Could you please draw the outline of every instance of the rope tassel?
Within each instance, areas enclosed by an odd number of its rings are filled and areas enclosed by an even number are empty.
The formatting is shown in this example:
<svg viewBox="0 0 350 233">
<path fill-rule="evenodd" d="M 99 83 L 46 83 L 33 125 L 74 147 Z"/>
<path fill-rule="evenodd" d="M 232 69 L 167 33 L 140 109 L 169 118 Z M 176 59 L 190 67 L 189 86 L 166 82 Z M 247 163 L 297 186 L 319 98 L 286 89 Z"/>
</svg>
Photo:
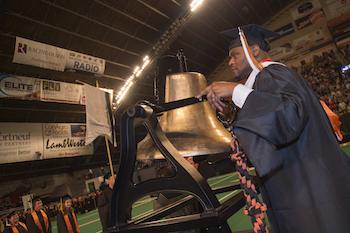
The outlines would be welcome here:
<svg viewBox="0 0 350 233">
<path fill-rule="evenodd" d="M 235 166 L 241 182 L 241 186 L 244 192 L 244 195 L 246 199 L 247 206 L 244 210 L 244 214 L 251 216 L 251 221 L 254 227 L 254 233 L 267 233 L 269 232 L 266 225 L 263 212 L 267 210 L 266 204 L 260 202 L 258 196 L 253 180 L 252 176 L 249 170 L 249 166 L 247 164 L 247 159 L 245 153 L 242 151 L 237 139 L 233 138 L 231 142 L 231 147 L 233 152 L 230 156 L 232 161 L 235 162 Z"/>
</svg>

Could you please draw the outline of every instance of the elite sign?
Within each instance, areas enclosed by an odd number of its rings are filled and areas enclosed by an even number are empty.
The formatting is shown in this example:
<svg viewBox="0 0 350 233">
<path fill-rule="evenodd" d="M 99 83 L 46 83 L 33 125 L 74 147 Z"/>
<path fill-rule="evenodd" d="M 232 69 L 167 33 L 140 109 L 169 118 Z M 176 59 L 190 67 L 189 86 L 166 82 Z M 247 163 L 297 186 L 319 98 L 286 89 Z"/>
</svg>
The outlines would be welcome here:
<svg viewBox="0 0 350 233">
<path fill-rule="evenodd" d="M 0 72 L 0 97 L 25 97 L 25 99 L 39 99 L 39 95 L 41 90 L 41 79 L 22 77 L 24 76 L 17 76 L 2 74 Z"/>
</svg>

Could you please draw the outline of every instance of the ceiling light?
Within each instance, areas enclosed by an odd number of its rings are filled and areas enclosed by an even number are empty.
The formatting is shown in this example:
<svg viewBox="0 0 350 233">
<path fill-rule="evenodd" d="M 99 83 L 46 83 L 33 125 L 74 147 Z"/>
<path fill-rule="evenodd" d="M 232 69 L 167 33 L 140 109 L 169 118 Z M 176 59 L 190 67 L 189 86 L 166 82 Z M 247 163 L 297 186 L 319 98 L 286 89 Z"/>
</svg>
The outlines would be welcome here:
<svg viewBox="0 0 350 233">
<path fill-rule="evenodd" d="M 195 11 L 200 4 L 202 4 L 203 0 L 195 0 L 191 3 L 190 7 L 191 5 L 191 11 Z"/>
</svg>

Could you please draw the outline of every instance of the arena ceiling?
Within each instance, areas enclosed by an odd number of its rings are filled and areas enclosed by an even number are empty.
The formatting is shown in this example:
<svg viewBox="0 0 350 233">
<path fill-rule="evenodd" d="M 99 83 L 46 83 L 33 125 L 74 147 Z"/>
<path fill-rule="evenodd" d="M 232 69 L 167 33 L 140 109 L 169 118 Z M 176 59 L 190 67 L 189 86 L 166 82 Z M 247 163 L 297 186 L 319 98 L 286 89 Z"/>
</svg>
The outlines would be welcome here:
<svg viewBox="0 0 350 233">
<path fill-rule="evenodd" d="M 288 9 L 301 1 L 285 0 L 204 0 L 203 4 L 193 13 L 190 9 L 191 0 L 29 0 L 1 0 L 0 5 L 0 73 L 74 83 L 82 82 L 112 89 L 117 93 L 123 86 L 136 67 L 142 65 L 143 58 L 148 54 L 150 63 L 134 85 L 115 113 L 117 121 L 117 132 L 119 132 L 119 119 L 124 110 L 140 100 L 155 101 L 153 84 L 155 65 L 160 58 L 166 55 L 176 56 L 181 48 L 193 69 L 205 75 L 209 82 L 215 78 L 216 71 L 227 59 L 227 49 L 231 39 L 220 34 L 221 31 L 253 23 L 263 25 L 275 19 L 282 9 Z M 16 36 L 104 59 L 106 62 L 104 75 L 99 78 L 74 73 L 62 72 L 14 63 L 12 61 Z M 1 98 L 0 103 L 0 122 L 85 123 L 85 106 L 77 105 Z M 95 141 L 95 151 L 93 155 L 88 156 L 8 164 L 0 164 L 0 182 L 49 174 L 67 172 L 101 166 L 107 163 L 106 151 L 103 137 Z M 114 148 L 112 152 L 114 162 L 118 164 L 119 148 Z"/>
</svg>

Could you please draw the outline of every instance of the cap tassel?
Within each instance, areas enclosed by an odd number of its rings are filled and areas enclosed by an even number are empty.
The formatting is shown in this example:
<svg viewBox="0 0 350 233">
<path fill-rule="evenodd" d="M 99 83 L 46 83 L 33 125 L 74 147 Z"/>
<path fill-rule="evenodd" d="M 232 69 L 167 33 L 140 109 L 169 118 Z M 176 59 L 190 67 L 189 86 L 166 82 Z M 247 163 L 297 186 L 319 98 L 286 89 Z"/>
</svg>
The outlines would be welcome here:
<svg viewBox="0 0 350 233">
<path fill-rule="evenodd" d="M 245 36 L 243 30 L 239 27 L 238 27 L 240 39 L 242 46 L 244 50 L 244 52 L 248 61 L 248 62 L 253 70 L 258 73 L 263 69 L 263 66 L 259 63 L 257 61 L 251 52 L 251 50 L 250 50 Z"/>
</svg>

